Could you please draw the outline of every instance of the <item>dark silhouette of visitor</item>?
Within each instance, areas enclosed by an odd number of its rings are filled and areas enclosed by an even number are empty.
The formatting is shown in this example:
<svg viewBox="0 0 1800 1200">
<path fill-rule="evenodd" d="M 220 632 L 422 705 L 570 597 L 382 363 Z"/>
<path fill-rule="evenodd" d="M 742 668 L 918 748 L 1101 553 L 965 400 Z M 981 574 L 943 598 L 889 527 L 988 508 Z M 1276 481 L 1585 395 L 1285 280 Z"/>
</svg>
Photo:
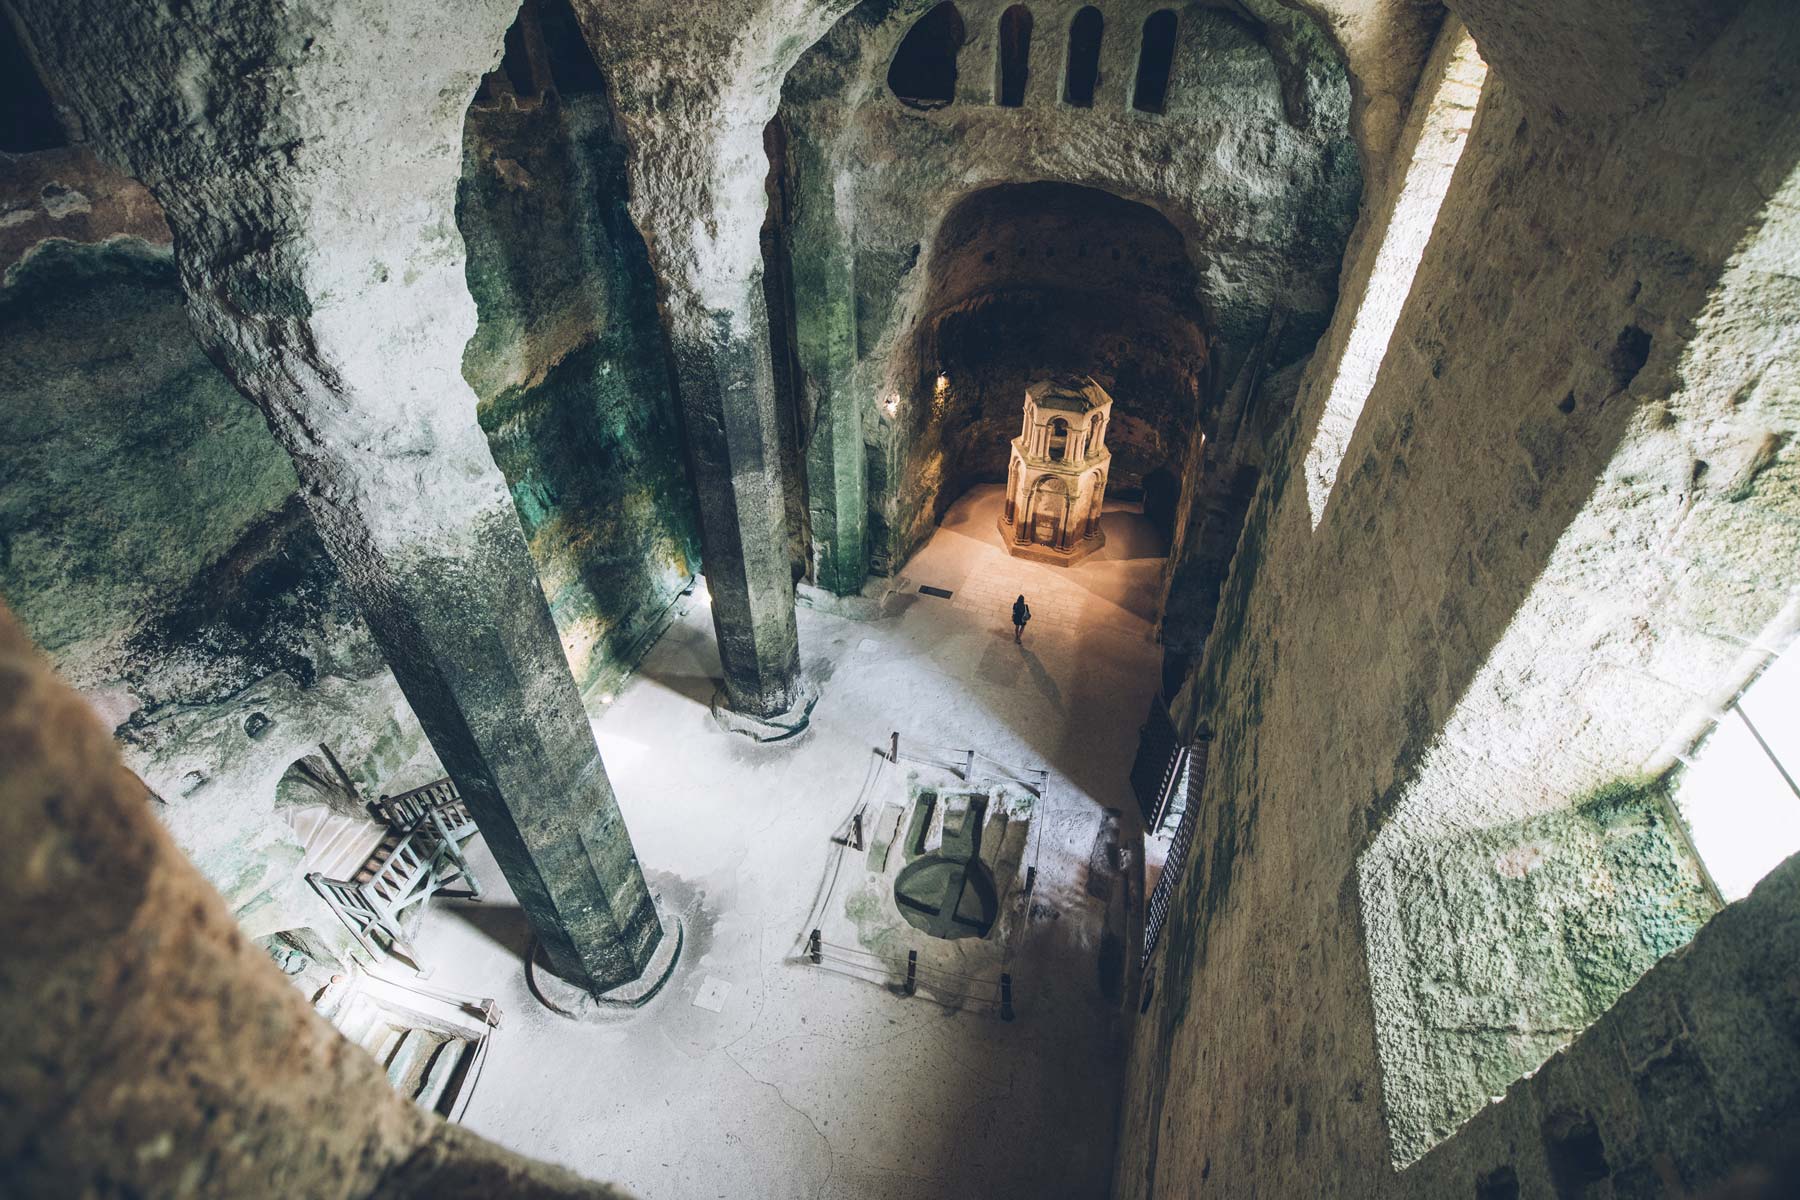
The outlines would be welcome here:
<svg viewBox="0 0 1800 1200">
<path fill-rule="evenodd" d="M 1022 594 L 1017 597 L 1012 609 L 1012 619 L 1015 626 L 1015 643 L 1022 643 L 1022 632 L 1031 615 L 1030 610 Z"/>
</svg>

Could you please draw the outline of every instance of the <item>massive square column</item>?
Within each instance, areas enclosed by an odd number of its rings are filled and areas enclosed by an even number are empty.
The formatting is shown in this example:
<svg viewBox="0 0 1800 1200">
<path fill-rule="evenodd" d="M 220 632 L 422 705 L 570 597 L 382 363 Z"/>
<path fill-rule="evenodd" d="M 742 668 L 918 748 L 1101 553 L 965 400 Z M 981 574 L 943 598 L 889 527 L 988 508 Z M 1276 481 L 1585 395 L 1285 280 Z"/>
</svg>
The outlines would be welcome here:
<svg viewBox="0 0 1800 1200">
<path fill-rule="evenodd" d="M 175 11 L 94 0 L 23 0 L 16 7 L 58 99 L 78 111 L 99 147 L 146 182 L 166 210 L 196 332 L 209 353 L 262 412 L 294 462 L 310 512 L 439 757 L 457 784 L 556 970 L 591 991 L 636 978 L 662 932 L 532 566 L 507 489 L 491 458 L 459 362 L 476 320 L 453 216 L 464 114 L 481 75 L 497 61 L 514 0 L 391 0 L 375 20 L 354 5 L 246 9 L 223 0 L 198 0 Z"/>
</svg>

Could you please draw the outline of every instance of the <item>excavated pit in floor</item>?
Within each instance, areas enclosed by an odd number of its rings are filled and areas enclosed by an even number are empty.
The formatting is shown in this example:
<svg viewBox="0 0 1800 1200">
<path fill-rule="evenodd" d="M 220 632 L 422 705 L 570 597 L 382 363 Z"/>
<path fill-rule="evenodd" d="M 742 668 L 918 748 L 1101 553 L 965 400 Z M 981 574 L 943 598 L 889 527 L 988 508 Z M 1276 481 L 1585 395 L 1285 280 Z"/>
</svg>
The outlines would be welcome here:
<svg viewBox="0 0 1800 1200">
<path fill-rule="evenodd" d="M 518 963 L 529 933 L 479 838 L 470 857 L 491 898 L 434 903 L 418 934 L 433 986 L 497 997 L 504 1010 L 464 1120 L 476 1133 L 657 1200 L 707 1196 L 923 1200 L 955 1193 L 997 1198 L 1105 1194 L 1111 1169 L 1123 1049 L 1117 987 L 1103 989 L 1102 946 L 1128 934 L 1142 907 L 1136 885 L 1095 887 L 1090 875 L 1096 838 L 1139 839 L 1127 778 L 1139 721 L 1157 687 L 1159 657 L 1148 618 L 1161 565 L 1159 541 L 1141 515 L 1113 506 L 1106 550 L 1072 570 L 1011 559 L 994 531 L 997 486 L 967 494 L 908 566 L 887 618 L 860 622 L 803 607 L 799 624 L 807 671 L 826 682 L 809 731 L 785 747 L 760 746 L 717 729 L 706 708 L 719 669 L 703 595 L 659 642 L 594 728 L 653 891 L 685 921 L 688 940 L 675 976 L 652 1005 L 614 1025 L 581 1025 L 550 1014 L 528 995 Z M 1016 1020 L 900 994 L 806 960 L 807 926 L 874 757 L 895 732 L 943 747 L 978 747 L 998 760 L 1048 768 L 1037 873 L 1007 965 L 1015 981 Z M 1013 645 L 1009 603 L 1024 590 L 1035 613 L 1022 647 Z M 920 582 L 951 589 L 953 602 L 918 596 Z M 1122 833 L 1110 833 L 1109 809 L 1126 814 Z"/>
</svg>

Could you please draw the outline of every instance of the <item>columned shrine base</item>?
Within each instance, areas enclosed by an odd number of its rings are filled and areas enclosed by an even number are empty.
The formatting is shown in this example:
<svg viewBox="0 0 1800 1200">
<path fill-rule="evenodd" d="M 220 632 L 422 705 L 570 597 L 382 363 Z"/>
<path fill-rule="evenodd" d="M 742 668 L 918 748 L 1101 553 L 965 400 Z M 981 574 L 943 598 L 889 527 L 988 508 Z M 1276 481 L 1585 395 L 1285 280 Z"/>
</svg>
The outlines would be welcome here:
<svg viewBox="0 0 1800 1200">
<path fill-rule="evenodd" d="M 1016 541 L 1016 528 L 1007 522 L 1003 512 L 997 522 L 997 528 L 1012 556 L 1030 561 L 1065 567 L 1078 564 L 1103 547 L 1106 542 L 1104 531 L 1096 530 L 1091 536 L 1081 539 L 1066 551 L 1045 544 Z"/>
</svg>

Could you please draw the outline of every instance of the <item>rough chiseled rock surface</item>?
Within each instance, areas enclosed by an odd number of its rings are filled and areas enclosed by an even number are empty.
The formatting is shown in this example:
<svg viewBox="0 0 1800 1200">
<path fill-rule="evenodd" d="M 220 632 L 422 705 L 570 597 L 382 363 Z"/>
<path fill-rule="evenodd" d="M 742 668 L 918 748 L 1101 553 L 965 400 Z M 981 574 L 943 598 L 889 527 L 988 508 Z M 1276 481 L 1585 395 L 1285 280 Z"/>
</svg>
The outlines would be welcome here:
<svg viewBox="0 0 1800 1200">
<path fill-rule="evenodd" d="M 0 1177 L 10 1194 L 277 1195 L 331 1197 L 531 1197 L 540 1200 L 621 1200 L 622 1193 L 522 1159 L 432 1117 L 393 1091 L 379 1063 L 334 1031 L 246 937 L 226 906 L 163 832 L 92 709 L 51 671 L 0 604 L 0 924 L 8 933 L 0 990 L 27 1014 L 0 1050 Z"/>
<path fill-rule="evenodd" d="M 14 0 L 63 101 L 166 202 L 180 257 L 145 192 L 70 149 L 10 161 L 0 216 L 7 461 L 0 463 L 0 585 L 125 739 L 164 816 L 252 931 L 296 918 L 277 888 L 295 851 L 271 822 L 279 772 L 323 740 L 368 781 L 427 764 L 386 657 L 457 773 L 485 787 L 484 827 L 521 893 L 570 846 L 599 846 L 607 891 L 568 905 L 571 942 L 626 949 L 585 966 L 611 972 L 654 939 L 654 923 L 563 659 L 598 684 L 692 559 L 667 386 L 674 375 L 724 656 L 748 708 L 792 697 L 794 566 L 841 592 L 899 557 L 1007 427 L 1005 396 L 1096 293 L 1153 348 L 1134 361 L 1105 329 L 1087 346 L 1119 392 L 1156 392 L 1156 415 L 1118 441 L 1145 481 L 1180 463 L 1170 601 L 1178 718 L 1215 734 L 1193 858 L 1154 965 L 1159 983 L 1136 1032 L 1116 1192 L 1528 1196 L 1566 1191 L 1602 1159 L 1614 1195 L 1703 1190 L 1800 1114 L 1792 861 L 1668 960 L 1710 909 L 1649 785 L 1792 595 L 1800 482 L 1795 454 L 1796 22 L 1778 0 L 1567 4 L 1453 0 L 1493 70 L 1394 337 L 1317 515 L 1303 469 L 1372 277 L 1406 155 L 1406 106 L 1442 10 L 1430 2 L 1183 5 L 1169 111 L 1154 117 L 1125 109 L 1144 2 L 1110 7 L 1097 106 L 1067 109 L 1057 97 L 1070 3 L 1039 5 L 1025 106 L 990 103 L 999 3 L 966 3 L 956 102 L 928 112 L 899 105 L 884 83 L 892 52 L 928 2 L 745 0 L 676 11 L 660 0 L 580 1 L 576 10 L 615 89 L 608 99 L 467 112 L 516 12 L 508 0 L 281 7 Z M 337 1190 L 367 1192 L 369 1166 L 405 1160 L 386 1194 L 432 1185 L 504 1191 L 514 1167 L 446 1134 L 419 1151 L 411 1119 L 366 1140 Z M 1116 194 L 1099 272 L 1061 273 L 1083 242 L 1040 191 L 1014 229 L 961 207 L 1051 184 Z M 238 932 L 202 900 L 182 964 L 98 981 L 143 999 L 143 982 L 235 979 Z M 277 1113 L 250 1105 L 239 1149 L 338 1170 L 309 1098 Z M 168 1169 L 152 1127 L 78 1109 L 151 1175 Z M 268 415 L 284 454 L 177 330 L 183 305 L 218 364 Z M 0 878 L 34 887 L 49 819 L 3 842 L 21 861 Z M 159 845 L 153 831 L 113 846 L 119 888 Z M 342 1071 L 314 1027 L 286 1067 Z M 161 908 L 203 894 L 159 858 Z M 636 529 L 620 570 L 588 528 Z"/>
<path fill-rule="evenodd" d="M 328 939 L 342 933 L 298 877 L 299 847 L 277 809 L 276 783 L 293 761 L 327 744 L 366 796 L 419 784 L 442 773 L 300 501 L 293 467 L 260 414 L 208 360 L 193 337 L 161 209 L 142 187 L 76 147 L 8 157 L 4 184 L 6 285 L 0 289 L 0 443 L 10 448 L 0 472 L 0 588 L 35 637 L 117 728 L 129 762 L 162 800 L 165 823 L 256 934 L 322 924 Z M 632 232 L 618 212 L 617 160 L 589 96 L 567 115 L 550 106 L 471 113 L 464 206 L 474 290 L 491 308 L 464 355 L 498 461 L 514 475 L 513 495 L 577 680 L 595 692 L 612 689 L 690 571 L 696 548 L 662 346 L 643 266 L 617 245 Z M 575 163 L 599 173 L 609 192 L 587 189 Z"/>
<path fill-rule="evenodd" d="M 0 591 L 55 662 L 117 733 L 128 763 L 152 788 L 162 820 L 255 936 L 309 926 L 340 942 L 344 932 L 297 875 L 301 847 L 277 810 L 276 784 L 291 762 L 328 744 L 367 795 L 425 782 L 440 770 L 296 495 L 295 472 L 259 413 L 208 361 L 192 335 L 160 210 L 139 186 L 76 150 L 15 157 L 6 193 L 81 194 L 89 205 L 79 221 L 45 215 L 9 227 L 19 235 L 0 295 L 0 528 Z"/>
<path fill-rule="evenodd" d="M 1179 707 L 1215 734 L 1191 862 L 1156 957 L 1156 996 L 1136 1035 L 1116 1183 L 1119 1196 L 1172 1195 L 1200 1178 L 1216 1188 L 1285 1194 L 1471 1195 L 1483 1181 L 1539 1196 L 1564 1188 L 1587 1120 L 1617 1195 L 1704 1190 L 1800 1114 L 1792 964 L 1770 965 L 1730 909 L 1687 952 L 1632 987 L 1631 977 L 1702 915 L 1672 843 L 1656 850 L 1656 804 L 1600 826 L 1606 851 L 1584 856 L 1587 878 L 1568 874 L 1557 850 L 1595 835 L 1579 806 L 1669 765 L 1668 742 L 1732 689 L 1744 647 L 1764 642 L 1793 592 L 1800 394 L 1794 371 L 1794 297 L 1796 26 L 1784 4 L 1751 3 L 1644 108 L 1552 111 L 1534 99 L 1529 63 L 1493 64 L 1459 167 L 1316 531 L 1301 468 L 1363 296 L 1353 285 L 1301 384 L 1296 421 L 1270 457 L 1220 602 L 1219 621 Z M 1510 1091 L 1479 1044 L 1499 1026 L 1517 1028 L 1512 1068 L 1548 1052 L 1565 998 L 1577 1025 L 1615 1005 L 1571 1050 Z M 1507 907 L 1564 931 L 1535 943 L 1495 913 Z M 1461 1038 L 1454 1072 L 1428 1070 L 1430 1056 Z M 1758 911 L 1792 896 L 1791 862 Z M 1506 1096 L 1455 1131 L 1485 1096 Z"/>
<path fill-rule="evenodd" d="M 257 413 L 196 345 L 161 209 L 145 188 L 76 147 L 6 157 L 0 251 L 4 256 L 4 443 L 17 450 L 0 469 L 0 587 L 40 642 L 118 729 L 128 760 L 161 799 L 165 823 L 255 934 L 322 925 L 329 939 L 343 935 L 298 876 L 299 846 L 277 809 L 277 782 L 295 760 L 327 744 L 366 795 L 399 790 L 443 773 L 300 500 L 292 464 Z M 472 111 L 464 137 L 463 229 L 470 249 L 470 281 L 485 313 L 463 357 L 496 460 L 503 467 L 577 682 L 598 695 L 615 687 L 697 560 L 693 519 L 648 269 L 623 210 L 621 167 L 599 96 L 579 95 L 565 102 Z"/>
<path fill-rule="evenodd" d="M 1217 399 L 1274 328 L 1281 362 L 1305 353 L 1324 326 L 1360 192 L 1360 163 L 1350 127 L 1351 87 L 1339 52 L 1310 18 L 1272 4 L 1230 13 L 1203 5 L 1180 6 L 1166 110 L 1155 115 L 1130 108 L 1141 26 L 1157 5 L 1136 3 L 1108 10 L 1094 106 L 1080 109 L 1062 101 L 1065 30 L 1076 5 L 1036 7 L 1022 107 L 995 104 L 999 2 L 960 4 L 968 38 L 958 53 L 954 103 L 926 110 L 901 103 L 888 86 L 886 69 L 923 6 L 859 5 L 801 60 L 786 85 L 782 110 L 795 198 L 791 232 L 801 426 L 809 430 L 807 487 L 815 557 L 829 586 L 850 591 L 861 583 L 860 550 L 878 566 L 898 564 L 969 482 L 1001 476 L 1029 362 L 1091 372 L 1114 394 L 1127 490 L 1157 469 L 1180 478 L 1204 407 Z M 864 443 L 872 463 L 866 494 L 861 482 Z"/>
<path fill-rule="evenodd" d="M 191 319 L 210 356 L 261 410 L 292 461 L 313 523 L 449 775 L 455 779 L 556 968 L 595 987 L 635 977 L 661 933 L 508 492 L 475 414 L 479 401 L 460 371 L 462 351 L 477 326 L 454 209 L 466 112 L 482 76 L 497 64 L 512 5 L 466 1 L 450 5 L 386 6 L 376 27 L 350 5 L 244 14 L 227 5 L 155 6 L 119 14 L 104 6 L 21 5 L 18 15 L 61 100 L 80 113 L 92 138 L 153 190 L 176 234 L 177 259 Z"/>
</svg>

